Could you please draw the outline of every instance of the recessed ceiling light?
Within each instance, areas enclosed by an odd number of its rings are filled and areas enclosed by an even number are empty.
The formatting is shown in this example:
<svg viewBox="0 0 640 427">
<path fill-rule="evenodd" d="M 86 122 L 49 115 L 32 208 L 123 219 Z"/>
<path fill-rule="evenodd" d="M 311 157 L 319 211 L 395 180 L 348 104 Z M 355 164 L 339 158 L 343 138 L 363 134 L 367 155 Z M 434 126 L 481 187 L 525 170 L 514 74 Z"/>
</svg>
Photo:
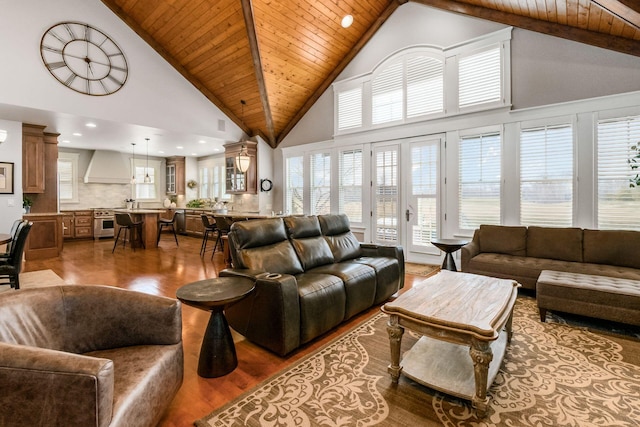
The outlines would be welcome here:
<svg viewBox="0 0 640 427">
<path fill-rule="evenodd" d="M 191 153 L 192 156 L 197 156 L 197 153 Z"/>
<path fill-rule="evenodd" d="M 68 140 L 62 140 L 63 143 L 70 143 L 70 141 Z"/>
<path fill-rule="evenodd" d="M 221 150 L 219 148 L 215 148 L 214 150 L 215 152 L 219 152 Z"/>
<path fill-rule="evenodd" d="M 185 147 L 181 146 L 176 146 L 176 149 L 179 149 L 181 150 Z"/>
<path fill-rule="evenodd" d="M 354 20 L 353 16 L 351 15 L 347 15 L 342 18 L 341 24 L 343 28 L 347 28 L 351 26 Z"/>
<path fill-rule="evenodd" d="M 164 154 L 164 151 L 158 151 L 158 153 L 163 154 Z"/>
<path fill-rule="evenodd" d="M 76 136 L 78 137 L 82 136 L 82 134 L 77 132 L 76 132 L 71 135 Z"/>
<path fill-rule="evenodd" d="M 201 144 L 205 144 L 207 142 L 203 140 L 201 140 L 197 141 Z"/>
<path fill-rule="evenodd" d="M 87 127 L 94 128 L 98 126 L 94 123 L 86 123 L 85 127 L 86 126 Z"/>
</svg>

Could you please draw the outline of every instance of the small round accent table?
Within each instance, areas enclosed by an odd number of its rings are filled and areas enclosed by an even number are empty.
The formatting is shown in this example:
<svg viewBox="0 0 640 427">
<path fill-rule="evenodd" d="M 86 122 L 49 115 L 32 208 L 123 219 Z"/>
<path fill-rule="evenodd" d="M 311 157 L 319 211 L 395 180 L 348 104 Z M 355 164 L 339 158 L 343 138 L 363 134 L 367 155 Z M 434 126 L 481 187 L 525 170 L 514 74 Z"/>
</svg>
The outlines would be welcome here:
<svg viewBox="0 0 640 427">
<path fill-rule="evenodd" d="M 198 367 L 198 375 L 207 378 L 211 378 L 223 376 L 233 371 L 237 366 L 237 359 L 234 342 L 223 310 L 225 306 L 246 297 L 254 288 L 254 282 L 250 279 L 234 277 L 223 277 L 202 280 L 188 284 L 178 289 L 176 293 L 177 298 L 185 304 L 201 309 L 211 311 L 211 316 L 203 340 L 200 353 Z"/>
<path fill-rule="evenodd" d="M 455 239 L 432 239 L 431 243 L 438 248 L 446 253 L 445 258 L 442 265 L 442 269 L 445 269 L 451 271 L 457 271 L 457 269 L 452 254 L 463 246 L 469 243 L 469 242 L 465 240 Z"/>
</svg>

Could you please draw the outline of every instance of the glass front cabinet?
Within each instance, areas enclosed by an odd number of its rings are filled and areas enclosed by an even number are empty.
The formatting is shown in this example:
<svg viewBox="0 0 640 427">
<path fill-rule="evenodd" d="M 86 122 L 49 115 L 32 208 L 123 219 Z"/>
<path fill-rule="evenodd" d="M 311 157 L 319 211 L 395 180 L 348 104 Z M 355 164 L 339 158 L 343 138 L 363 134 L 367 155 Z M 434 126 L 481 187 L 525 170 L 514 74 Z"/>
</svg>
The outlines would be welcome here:
<svg viewBox="0 0 640 427">
<path fill-rule="evenodd" d="M 252 141 L 243 141 L 225 145 L 225 165 L 226 187 L 226 193 L 231 194 L 257 194 L 257 181 L 256 177 L 257 173 L 257 155 L 257 143 Z M 237 165 L 236 159 L 244 146 L 250 158 L 248 170 L 244 173 L 240 171 Z"/>
</svg>

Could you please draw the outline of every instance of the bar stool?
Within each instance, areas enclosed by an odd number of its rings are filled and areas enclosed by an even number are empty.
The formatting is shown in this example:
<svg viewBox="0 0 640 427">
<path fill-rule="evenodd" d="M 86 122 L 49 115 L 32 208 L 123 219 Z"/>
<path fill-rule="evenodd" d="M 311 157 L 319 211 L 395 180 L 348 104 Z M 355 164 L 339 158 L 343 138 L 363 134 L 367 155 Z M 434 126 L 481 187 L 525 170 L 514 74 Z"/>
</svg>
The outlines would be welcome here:
<svg viewBox="0 0 640 427">
<path fill-rule="evenodd" d="M 212 255 L 212 259 L 218 246 L 218 242 L 220 245 L 220 251 L 224 252 L 224 243 L 223 236 L 228 235 L 231 225 L 233 221 L 229 218 L 224 216 L 214 216 L 218 233 L 215 246 L 214 247 Z"/>
<path fill-rule="evenodd" d="M 201 217 L 204 229 L 203 239 L 201 245 L 200 256 L 203 256 L 206 251 L 206 248 L 210 234 L 218 233 L 217 227 L 215 221 L 213 224 L 209 220 L 209 216 L 205 214 L 202 214 Z M 214 252 L 217 245 L 217 239 L 214 248 Z"/>
<path fill-rule="evenodd" d="M 131 239 L 131 233 L 133 229 L 136 229 L 139 242 L 143 248 L 145 247 L 144 242 L 142 238 L 142 229 L 143 221 L 134 222 L 131 217 L 128 213 L 115 213 L 116 222 L 119 227 L 118 233 L 113 247 L 112 252 L 113 253 L 117 245 L 120 234 L 124 228 L 125 232 L 123 239 L 123 248 L 125 247 L 127 238 L 127 233 L 128 231 L 130 241 Z M 131 246 L 135 252 L 135 247 L 131 241 Z"/>
<path fill-rule="evenodd" d="M 175 228 L 175 224 L 176 218 L 178 211 L 174 211 L 172 218 L 173 219 L 168 219 L 160 218 L 158 222 L 158 229 L 157 244 L 158 244 L 160 239 L 161 233 L 164 227 L 170 227 L 173 232 L 174 238 L 177 246 L 179 246 L 176 232 Z"/>
</svg>

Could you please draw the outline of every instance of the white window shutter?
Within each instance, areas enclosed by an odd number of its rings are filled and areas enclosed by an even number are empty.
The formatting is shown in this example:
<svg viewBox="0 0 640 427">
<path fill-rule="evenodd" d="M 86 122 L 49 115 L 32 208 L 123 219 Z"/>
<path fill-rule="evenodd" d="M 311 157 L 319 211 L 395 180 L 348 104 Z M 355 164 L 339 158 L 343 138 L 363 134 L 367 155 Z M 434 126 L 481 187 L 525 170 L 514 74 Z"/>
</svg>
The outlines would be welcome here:
<svg viewBox="0 0 640 427">
<path fill-rule="evenodd" d="M 339 92 L 338 95 L 338 130 L 344 130 L 362 127 L 362 112 L 363 108 L 362 97 L 362 86 L 357 86 L 359 87 Z"/>
<path fill-rule="evenodd" d="M 573 225 L 573 179 L 574 175 L 573 148 L 573 131 L 570 123 L 560 125 L 536 127 L 521 130 L 520 138 L 520 224 L 527 225 L 569 227 Z"/>
<path fill-rule="evenodd" d="M 488 103 L 501 102 L 501 63 L 500 46 L 494 48 L 477 53 L 460 57 L 459 62 L 459 107 L 462 108 Z"/>
<path fill-rule="evenodd" d="M 347 215 L 351 223 L 360 223 L 363 221 L 362 212 L 363 155 L 362 149 L 349 150 L 341 151 L 339 155 L 339 185 L 338 189 L 339 193 L 339 213 L 343 213 Z"/>
<path fill-rule="evenodd" d="M 418 56 L 407 59 L 406 85 L 407 89 L 407 117 L 413 117 L 441 112 L 444 110 L 444 62 L 435 58 L 424 56 Z"/>
<path fill-rule="evenodd" d="M 619 229 L 640 230 L 640 222 L 634 220 L 637 216 L 640 209 L 640 188 L 630 188 L 630 181 L 639 171 L 631 169 L 628 161 L 638 153 L 631 147 L 640 145 L 640 116 L 634 116 L 598 121 L 597 132 L 598 209 L 598 229 Z"/>
<path fill-rule="evenodd" d="M 397 62 L 390 65 L 380 72 L 372 81 L 372 124 L 379 124 L 399 120 L 403 118 L 403 62 Z"/>
<path fill-rule="evenodd" d="M 489 133 L 461 138 L 459 145 L 459 229 L 472 230 L 477 228 L 482 224 L 500 225 L 501 221 L 501 133 Z"/>
</svg>

